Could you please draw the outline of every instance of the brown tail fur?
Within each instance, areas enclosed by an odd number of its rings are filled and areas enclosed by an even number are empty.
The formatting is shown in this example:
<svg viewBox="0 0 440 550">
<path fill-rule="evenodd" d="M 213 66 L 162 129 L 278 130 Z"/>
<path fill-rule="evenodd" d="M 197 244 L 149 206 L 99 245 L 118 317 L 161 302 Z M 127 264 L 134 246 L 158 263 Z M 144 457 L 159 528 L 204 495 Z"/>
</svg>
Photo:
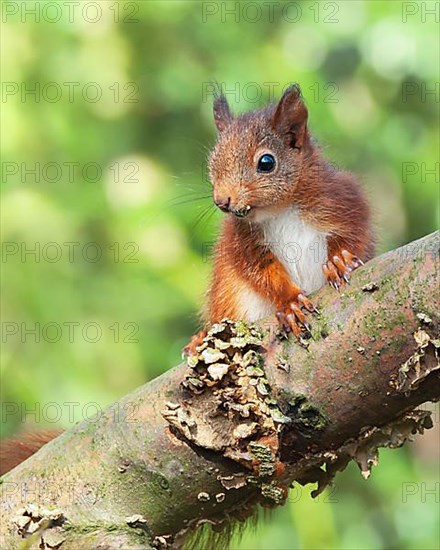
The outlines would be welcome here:
<svg viewBox="0 0 440 550">
<path fill-rule="evenodd" d="M 62 433 L 62 430 L 45 430 L 47 431 L 31 432 L 20 434 L 19 438 L 15 439 L 8 439 L 0 442 L 0 475 L 4 475 L 36 452 L 47 443 Z"/>
</svg>

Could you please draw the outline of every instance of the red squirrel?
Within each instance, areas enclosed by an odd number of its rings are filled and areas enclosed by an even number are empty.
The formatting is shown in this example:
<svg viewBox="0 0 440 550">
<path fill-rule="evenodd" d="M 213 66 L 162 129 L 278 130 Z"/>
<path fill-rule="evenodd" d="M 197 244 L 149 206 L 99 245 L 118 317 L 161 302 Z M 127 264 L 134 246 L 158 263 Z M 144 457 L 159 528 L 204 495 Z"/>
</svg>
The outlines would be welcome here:
<svg viewBox="0 0 440 550">
<path fill-rule="evenodd" d="M 300 337 L 309 331 L 306 313 L 318 310 L 306 295 L 324 286 L 326 281 L 336 289 L 348 282 L 351 272 L 373 256 L 373 241 L 369 206 L 362 190 L 352 174 L 337 169 L 326 160 L 307 129 L 308 113 L 298 85 L 293 84 L 285 92 L 277 104 L 234 117 L 223 94 L 218 95 L 214 102 L 214 117 L 219 136 L 209 159 L 209 170 L 215 204 L 226 214 L 216 248 L 212 280 L 203 316 L 206 326 L 226 318 L 253 322 L 276 312 L 282 327 Z M 194 353 L 206 334 L 206 329 L 195 335 L 184 351 L 187 355 Z"/>
<path fill-rule="evenodd" d="M 317 310 L 307 295 L 323 286 L 327 280 L 336 289 L 349 280 L 350 272 L 373 255 L 373 240 L 368 203 L 354 176 L 338 170 L 327 161 L 310 135 L 307 125 L 308 113 L 297 84 L 287 89 L 278 103 L 257 111 L 233 117 L 224 94 L 214 100 L 214 118 L 218 133 L 218 139 L 209 160 L 209 170 L 215 204 L 226 213 L 216 250 L 212 281 L 204 314 L 206 326 L 226 318 L 254 322 L 276 311 L 283 327 L 299 337 L 309 330 L 306 314 Z M 55 435 L 50 433 L 43 433 L 25 441 L 3 444 L 0 454 L 3 474 L 35 452 Z M 207 332 L 203 330 L 192 338 L 184 352 L 192 354 Z"/>
</svg>

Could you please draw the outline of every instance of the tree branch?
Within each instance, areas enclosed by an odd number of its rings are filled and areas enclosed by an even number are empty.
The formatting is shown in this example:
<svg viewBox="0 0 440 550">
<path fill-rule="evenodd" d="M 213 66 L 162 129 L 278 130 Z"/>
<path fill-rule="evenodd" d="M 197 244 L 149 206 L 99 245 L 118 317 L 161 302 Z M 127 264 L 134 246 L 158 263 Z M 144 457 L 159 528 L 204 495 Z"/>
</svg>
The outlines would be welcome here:
<svg viewBox="0 0 440 550">
<path fill-rule="evenodd" d="M 419 403 L 440 398 L 439 333 L 439 232 L 372 260 L 353 275 L 351 286 L 338 295 L 333 289 L 322 289 L 314 298 L 322 312 L 312 321 L 314 337 L 302 346 L 291 339 L 279 339 L 274 318 L 266 321 L 260 328 L 226 322 L 213 327 L 198 357 L 169 371 L 111 406 L 98 420 L 81 423 L 57 438 L 3 478 L 2 495 L 1 548 L 18 548 L 25 539 L 26 548 L 88 549 L 93 548 L 142 548 L 179 546 L 186 533 L 205 521 L 221 527 L 231 517 L 244 518 L 257 502 L 268 506 L 283 503 L 287 487 L 293 482 L 318 482 L 318 492 L 353 458 L 367 477 L 379 446 L 400 446 L 411 434 L 429 427 L 429 413 L 413 410 Z"/>
</svg>

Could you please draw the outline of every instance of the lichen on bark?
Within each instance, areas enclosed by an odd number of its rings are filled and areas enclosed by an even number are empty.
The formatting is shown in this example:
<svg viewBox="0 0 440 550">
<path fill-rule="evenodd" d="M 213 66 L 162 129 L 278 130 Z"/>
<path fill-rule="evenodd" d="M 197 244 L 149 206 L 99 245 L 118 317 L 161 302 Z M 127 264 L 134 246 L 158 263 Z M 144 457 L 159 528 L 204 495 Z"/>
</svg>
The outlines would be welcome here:
<svg viewBox="0 0 440 550">
<path fill-rule="evenodd" d="M 277 485 L 274 475 L 279 464 L 280 439 L 283 429 L 292 422 L 291 417 L 285 414 L 271 394 L 271 389 L 266 377 L 264 358 L 265 345 L 263 332 L 255 326 L 241 322 L 236 323 L 226 319 L 212 326 L 196 353 L 188 358 L 186 375 L 180 386 L 179 402 L 168 402 L 163 414 L 174 430 L 187 440 L 201 448 L 219 452 L 226 458 L 233 460 L 246 469 L 245 483 L 259 488 L 262 502 L 272 501 L 277 504 L 284 501 L 286 494 L 285 488 Z"/>
<path fill-rule="evenodd" d="M 408 394 L 416 389 L 420 384 L 424 380 L 431 374 L 437 371 L 440 376 L 440 338 L 434 338 L 423 328 L 419 328 L 413 335 L 417 348 L 415 352 L 406 360 L 398 370 L 397 377 L 393 377 L 392 383 L 398 391 Z M 432 320 L 424 314 L 419 314 L 416 316 L 426 324 L 431 324 Z M 426 358 L 427 353 L 432 353 L 436 361 L 431 364 L 427 363 Z"/>
</svg>

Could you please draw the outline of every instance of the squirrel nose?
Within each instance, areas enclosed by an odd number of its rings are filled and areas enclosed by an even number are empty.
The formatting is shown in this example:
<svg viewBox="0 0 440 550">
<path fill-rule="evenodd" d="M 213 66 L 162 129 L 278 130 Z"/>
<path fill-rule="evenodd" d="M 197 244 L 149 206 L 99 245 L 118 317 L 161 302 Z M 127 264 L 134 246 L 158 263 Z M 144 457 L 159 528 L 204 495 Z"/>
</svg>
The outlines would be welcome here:
<svg viewBox="0 0 440 550">
<path fill-rule="evenodd" d="M 214 201 L 218 208 L 224 212 L 229 212 L 231 199 L 230 197 L 227 198 L 215 199 L 215 201 Z"/>
</svg>

